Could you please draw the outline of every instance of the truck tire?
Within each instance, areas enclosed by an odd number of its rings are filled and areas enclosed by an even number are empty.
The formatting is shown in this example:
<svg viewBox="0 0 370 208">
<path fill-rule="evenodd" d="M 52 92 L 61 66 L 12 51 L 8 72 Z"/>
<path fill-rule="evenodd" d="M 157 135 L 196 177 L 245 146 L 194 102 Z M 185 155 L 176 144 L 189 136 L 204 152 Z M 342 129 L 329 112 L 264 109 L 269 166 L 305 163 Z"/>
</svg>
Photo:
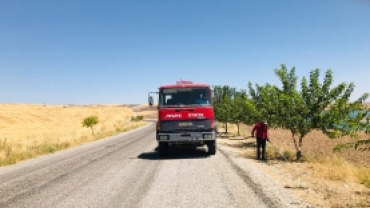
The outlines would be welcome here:
<svg viewBox="0 0 370 208">
<path fill-rule="evenodd" d="M 167 156 L 168 154 L 168 150 L 169 148 L 168 143 L 163 142 L 159 142 L 158 147 L 159 152 L 160 156 Z"/>
<path fill-rule="evenodd" d="M 207 143 L 208 153 L 212 155 L 215 155 L 216 153 L 217 148 L 216 143 L 216 141 L 211 141 Z"/>
</svg>

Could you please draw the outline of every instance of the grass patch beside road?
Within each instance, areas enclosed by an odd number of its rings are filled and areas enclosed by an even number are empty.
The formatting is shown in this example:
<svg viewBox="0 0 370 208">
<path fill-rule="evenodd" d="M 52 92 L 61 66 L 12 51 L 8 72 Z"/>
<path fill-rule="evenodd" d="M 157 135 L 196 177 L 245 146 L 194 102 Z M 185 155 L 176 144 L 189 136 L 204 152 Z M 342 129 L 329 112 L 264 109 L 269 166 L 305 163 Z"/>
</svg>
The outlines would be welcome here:
<svg viewBox="0 0 370 208">
<path fill-rule="evenodd" d="M 32 158 L 41 155 L 48 154 L 68 148 L 111 136 L 137 128 L 146 124 L 146 122 L 140 121 L 130 121 L 131 117 L 133 113 L 131 109 L 120 106 L 112 105 L 88 106 L 67 106 L 45 105 L 7 104 L 0 104 L 0 166 L 4 166 L 15 163 L 19 161 Z M 82 120 L 87 116 L 92 115 L 99 117 L 99 122 L 94 128 L 95 135 L 92 134 L 90 129 L 83 127 Z"/>
</svg>

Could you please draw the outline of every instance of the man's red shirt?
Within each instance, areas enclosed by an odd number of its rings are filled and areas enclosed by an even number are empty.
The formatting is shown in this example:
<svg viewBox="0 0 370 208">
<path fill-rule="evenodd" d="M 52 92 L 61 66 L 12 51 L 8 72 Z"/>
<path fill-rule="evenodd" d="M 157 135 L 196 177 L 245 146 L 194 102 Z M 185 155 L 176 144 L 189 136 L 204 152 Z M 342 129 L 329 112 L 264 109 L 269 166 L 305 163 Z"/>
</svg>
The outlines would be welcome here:
<svg viewBox="0 0 370 208">
<path fill-rule="evenodd" d="M 251 134 L 254 138 L 255 135 L 254 134 L 256 130 L 256 134 L 257 138 L 267 139 L 268 136 L 267 131 L 267 125 L 263 123 L 256 123 L 251 132 Z"/>
</svg>

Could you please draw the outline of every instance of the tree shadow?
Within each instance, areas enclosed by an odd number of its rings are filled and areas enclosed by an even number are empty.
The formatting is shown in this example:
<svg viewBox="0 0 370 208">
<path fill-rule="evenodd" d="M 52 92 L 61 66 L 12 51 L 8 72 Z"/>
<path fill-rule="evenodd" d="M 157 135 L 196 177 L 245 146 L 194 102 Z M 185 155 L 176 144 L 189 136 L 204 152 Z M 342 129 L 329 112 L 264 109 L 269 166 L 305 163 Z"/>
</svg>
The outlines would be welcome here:
<svg viewBox="0 0 370 208">
<path fill-rule="evenodd" d="M 171 147 L 167 156 L 160 156 L 159 152 L 158 151 L 158 147 L 156 147 L 154 152 L 144 152 L 140 154 L 137 158 L 139 159 L 150 160 L 168 160 L 189 159 L 205 159 L 209 157 L 211 156 L 209 155 L 204 147 L 193 148 L 189 147 Z"/>
<path fill-rule="evenodd" d="M 254 137 L 248 136 L 237 136 L 233 135 L 229 134 L 231 135 L 217 135 L 217 138 L 220 139 L 236 140 L 243 140 L 254 139 Z"/>
<path fill-rule="evenodd" d="M 234 144 L 223 144 L 223 145 L 236 148 L 255 148 L 253 149 L 257 148 L 257 146 L 256 142 L 253 142 L 249 141 L 251 142 L 246 142 Z"/>
<path fill-rule="evenodd" d="M 249 148 L 255 148 L 253 149 L 257 148 L 257 146 L 256 142 L 248 142 L 241 144 L 244 146 L 242 147 Z"/>
<path fill-rule="evenodd" d="M 238 137 L 240 138 L 231 137 L 233 138 L 227 138 L 230 140 L 234 140 L 232 141 L 237 140 L 245 140 L 249 138 Z M 224 137 L 224 139 L 225 139 L 225 138 Z"/>
</svg>

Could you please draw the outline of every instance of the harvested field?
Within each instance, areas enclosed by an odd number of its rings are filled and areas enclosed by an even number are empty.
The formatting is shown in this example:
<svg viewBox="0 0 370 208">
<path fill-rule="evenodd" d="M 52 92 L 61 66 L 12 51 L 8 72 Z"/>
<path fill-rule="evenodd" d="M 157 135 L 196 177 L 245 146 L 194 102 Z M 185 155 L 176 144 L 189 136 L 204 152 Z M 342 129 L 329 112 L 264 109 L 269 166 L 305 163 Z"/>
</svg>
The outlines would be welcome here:
<svg viewBox="0 0 370 208">
<path fill-rule="evenodd" d="M 138 116 L 140 115 L 144 116 L 144 119 L 153 120 L 157 120 L 158 115 L 157 112 L 157 107 L 158 106 L 154 105 L 151 107 L 147 104 L 142 104 L 140 105 L 132 106 L 132 108 L 136 113 Z"/>
<path fill-rule="evenodd" d="M 4 165 L 24 159 L 33 157 L 37 155 L 55 151 L 79 144 L 119 133 L 144 124 L 143 122 L 137 122 L 133 123 L 129 121 L 134 112 L 131 109 L 120 105 L 99 105 L 83 106 L 61 105 L 44 105 L 12 104 L 0 104 L 0 165 Z M 99 122 L 93 129 L 96 135 L 92 135 L 91 129 L 82 126 L 82 120 L 89 116 L 98 116 Z"/>
</svg>

